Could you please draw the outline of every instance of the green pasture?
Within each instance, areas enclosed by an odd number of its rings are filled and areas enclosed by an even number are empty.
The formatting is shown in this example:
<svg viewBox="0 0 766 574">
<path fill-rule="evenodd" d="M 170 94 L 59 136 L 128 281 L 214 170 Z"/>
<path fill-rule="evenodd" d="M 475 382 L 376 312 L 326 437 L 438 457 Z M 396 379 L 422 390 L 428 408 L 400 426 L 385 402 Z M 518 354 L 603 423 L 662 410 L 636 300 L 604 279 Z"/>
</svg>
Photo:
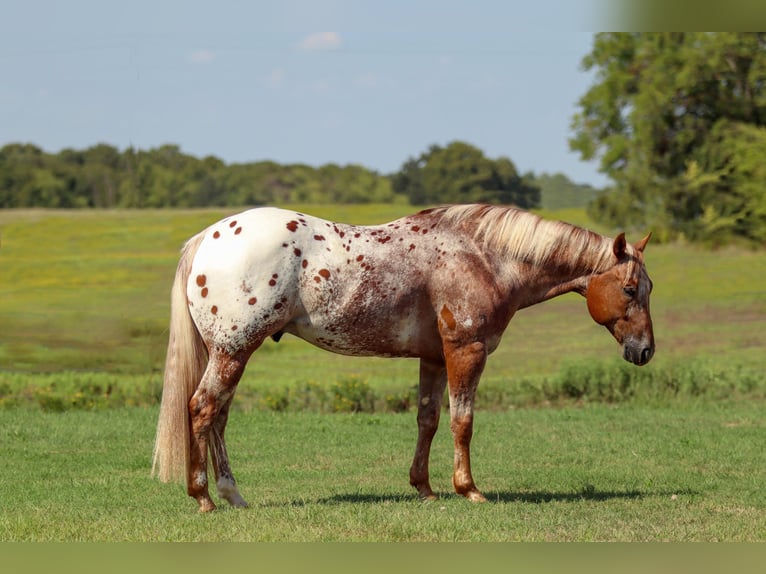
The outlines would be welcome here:
<svg viewBox="0 0 766 574">
<path fill-rule="evenodd" d="M 744 403 L 706 406 L 653 407 L 594 405 L 581 408 L 478 412 L 473 443 L 474 475 L 490 502 L 476 505 L 451 493 L 451 439 L 445 427 L 437 434 L 432 454 L 432 483 L 441 499 L 426 504 L 418 500 L 407 479 L 416 434 L 413 414 L 352 414 L 272 413 L 232 417 L 228 433 L 233 467 L 250 508 L 239 511 L 222 506 L 212 515 L 198 515 L 195 503 L 180 485 L 160 483 L 147 475 L 156 409 L 129 408 L 108 411 L 49 413 L 23 409 L 0 411 L 0 434 L 5 454 L 1 486 L 0 540 L 33 541 L 541 541 L 766 541 L 766 503 L 763 404 Z"/>
<path fill-rule="evenodd" d="M 251 509 L 199 516 L 181 486 L 160 484 L 148 476 L 167 335 L 169 291 L 182 242 L 228 212 L 223 210 L 77 211 L 0 211 L 0 440 L 4 446 L 0 540 L 766 540 L 766 434 L 764 412 L 766 393 L 766 253 L 731 247 L 712 252 L 686 244 L 648 245 L 645 259 L 655 286 L 651 304 L 658 350 L 653 361 L 641 369 L 623 362 L 611 335 L 590 320 L 583 299 L 571 294 L 518 313 L 489 364 L 480 385 L 473 448 L 475 478 L 491 503 L 474 506 L 450 493 L 451 437 L 444 419 L 431 458 L 433 485 L 443 496 L 436 504 L 420 504 L 406 479 L 416 433 L 412 399 L 417 378 L 417 361 L 341 357 L 317 350 L 288 335 L 277 344 L 269 341 L 253 357 L 240 386 L 228 432 L 234 470 Z M 412 209 L 398 204 L 367 206 L 292 206 L 302 211 L 359 224 L 388 221 Z M 581 210 L 545 213 L 593 228 Z"/>
<path fill-rule="evenodd" d="M 180 247 L 186 238 L 228 213 L 222 210 L 72 211 L 8 211 L 0 211 L 0 364 L 4 370 L 32 372 L 101 371 L 150 377 L 161 370 L 165 353 L 169 292 Z M 681 360 L 715 365 L 759 367 L 764 363 L 766 304 L 766 253 L 733 248 L 713 252 L 687 245 L 650 245 L 647 249 L 647 265 L 655 285 L 652 307 L 657 343 L 656 360 L 645 369 L 662 369 Z M 582 297 L 569 295 L 520 312 L 513 320 L 500 347 L 490 360 L 485 379 L 509 383 L 517 377 L 552 374 L 568 361 L 580 360 L 588 362 L 616 357 L 620 351 L 607 332 L 590 321 Z M 360 374 L 371 383 L 411 380 L 418 368 L 415 362 L 336 357 L 287 336 L 278 344 L 267 343 L 255 356 L 244 379 L 246 384 L 268 385 L 310 380 L 323 381 Z M 402 205 L 344 206 L 300 206 L 295 208 L 338 220 L 363 223 L 387 221 L 412 210 Z M 568 210 L 545 214 L 590 226 L 582 210 Z"/>
</svg>

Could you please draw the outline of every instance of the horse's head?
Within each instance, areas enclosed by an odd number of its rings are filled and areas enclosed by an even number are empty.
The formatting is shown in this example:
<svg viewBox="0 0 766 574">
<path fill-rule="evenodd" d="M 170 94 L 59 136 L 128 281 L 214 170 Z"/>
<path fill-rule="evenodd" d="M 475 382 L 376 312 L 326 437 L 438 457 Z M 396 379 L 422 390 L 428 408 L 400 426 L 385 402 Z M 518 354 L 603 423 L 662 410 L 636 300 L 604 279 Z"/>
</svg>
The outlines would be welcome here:
<svg viewBox="0 0 766 574">
<path fill-rule="evenodd" d="M 651 234 L 632 246 L 628 246 L 623 232 L 614 240 L 613 249 L 618 263 L 607 271 L 592 277 L 589 282 L 586 294 L 588 308 L 593 320 L 606 327 L 623 347 L 623 358 L 637 365 L 644 365 L 652 358 L 655 348 L 652 324 L 649 307 L 649 302 L 652 284 L 644 265 L 643 252 Z"/>
</svg>

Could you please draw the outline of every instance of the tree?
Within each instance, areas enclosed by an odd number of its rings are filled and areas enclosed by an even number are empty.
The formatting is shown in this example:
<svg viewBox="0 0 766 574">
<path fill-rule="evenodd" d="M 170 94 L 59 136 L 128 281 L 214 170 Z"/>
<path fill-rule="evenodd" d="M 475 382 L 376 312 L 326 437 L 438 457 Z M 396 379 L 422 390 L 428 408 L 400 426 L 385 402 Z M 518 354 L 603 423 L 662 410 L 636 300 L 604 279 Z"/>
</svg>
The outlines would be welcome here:
<svg viewBox="0 0 766 574">
<path fill-rule="evenodd" d="M 586 160 L 599 159 L 601 171 L 614 180 L 614 188 L 595 202 L 591 211 L 598 218 L 616 225 L 654 225 L 665 237 L 682 234 L 693 239 L 712 239 L 711 217 L 724 216 L 734 221 L 760 216 L 761 210 L 753 209 L 753 198 L 763 197 L 766 180 L 756 181 L 756 165 L 744 165 L 741 158 L 754 156 L 761 150 L 766 119 L 766 33 L 610 33 L 596 35 L 592 51 L 583 60 L 584 69 L 596 71 L 596 82 L 579 101 L 580 110 L 573 119 L 570 146 Z M 762 242 L 753 224 L 726 224 L 729 235 Z M 737 156 L 726 152 L 734 147 L 743 152 Z M 755 227 L 766 227 L 766 220 L 760 218 Z"/>
<path fill-rule="evenodd" d="M 525 208 L 538 207 L 540 199 L 540 189 L 522 179 L 510 159 L 502 157 L 496 160 L 486 158 L 481 150 L 467 143 L 456 141 L 444 147 L 433 145 L 417 159 L 409 158 L 398 172 L 392 176 L 392 185 L 394 192 L 406 195 L 411 203 L 418 205 L 441 203 L 472 203 L 476 202 L 512 204 Z"/>
<path fill-rule="evenodd" d="M 552 174 L 544 173 L 537 175 L 531 172 L 524 175 L 524 179 L 540 188 L 541 199 L 540 206 L 545 209 L 584 208 L 597 196 L 597 189 L 588 184 L 579 184 L 572 181 L 568 176 L 559 172 Z"/>
</svg>

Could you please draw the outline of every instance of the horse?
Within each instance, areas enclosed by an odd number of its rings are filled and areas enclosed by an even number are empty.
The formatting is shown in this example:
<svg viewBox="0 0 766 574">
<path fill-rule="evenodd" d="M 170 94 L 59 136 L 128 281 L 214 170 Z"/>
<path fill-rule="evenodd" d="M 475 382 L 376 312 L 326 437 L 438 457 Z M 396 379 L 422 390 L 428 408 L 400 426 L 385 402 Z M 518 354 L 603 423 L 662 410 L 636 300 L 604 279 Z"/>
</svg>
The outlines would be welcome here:
<svg viewBox="0 0 766 574">
<path fill-rule="evenodd" d="M 277 342 L 285 334 L 296 336 L 320 348 L 345 355 L 416 358 L 420 360 L 417 412 L 418 435 L 408 480 L 422 499 L 436 499 L 429 480 L 429 453 L 438 426 L 444 390 L 448 388 L 450 425 L 454 442 L 454 469 L 452 481 L 455 492 L 474 502 L 486 501 L 472 477 L 470 455 L 476 389 L 488 357 L 496 348 L 516 311 L 572 291 L 584 296 L 592 319 L 607 329 L 621 346 L 623 359 L 640 366 L 651 360 L 655 347 L 649 303 L 652 286 L 642 256 L 651 233 L 635 244 L 628 243 L 623 232 L 613 239 L 567 223 L 545 219 L 513 207 L 476 204 L 434 207 L 381 225 L 365 226 L 342 224 L 275 207 L 254 208 L 220 220 L 189 239 L 183 246 L 171 292 L 171 316 L 161 404 L 151 471 L 163 481 L 186 481 L 188 495 L 195 499 L 202 513 L 216 509 L 208 488 L 208 451 L 219 497 L 235 507 L 246 507 L 231 469 L 224 434 L 235 389 L 252 354 L 270 337 Z"/>
</svg>

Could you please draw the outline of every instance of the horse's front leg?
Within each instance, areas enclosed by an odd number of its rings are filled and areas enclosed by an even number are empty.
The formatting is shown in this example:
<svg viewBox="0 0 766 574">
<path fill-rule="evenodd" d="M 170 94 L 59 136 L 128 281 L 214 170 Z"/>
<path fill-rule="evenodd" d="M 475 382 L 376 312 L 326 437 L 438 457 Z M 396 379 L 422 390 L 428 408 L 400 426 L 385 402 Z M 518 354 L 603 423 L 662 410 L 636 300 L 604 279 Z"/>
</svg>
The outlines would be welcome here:
<svg viewBox="0 0 766 574">
<path fill-rule="evenodd" d="M 475 392 L 486 362 L 487 354 L 486 346 L 480 342 L 475 342 L 460 346 L 445 345 L 445 355 L 448 375 L 451 425 L 454 441 L 454 464 L 453 485 L 456 492 L 474 502 L 485 502 L 486 499 L 477 488 L 472 477 L 470 459 L 470 443 L 472 435 Z"/>
<path fill-rule="evenodd" d="M 437 498 L 431 488 L 429 478 L 429 459 L 432 440 L 437 430 L 440 416 L 440 409 L 447 380 L 445 365 L 441 362 L 432 362 L 421 358 L 420 371 L 417 422 L 418 424 L 418 435 L 414 458 L 410 470 L 410 484 L 416 488 L 421 499 L 428 500 Z"/>
</svg>

